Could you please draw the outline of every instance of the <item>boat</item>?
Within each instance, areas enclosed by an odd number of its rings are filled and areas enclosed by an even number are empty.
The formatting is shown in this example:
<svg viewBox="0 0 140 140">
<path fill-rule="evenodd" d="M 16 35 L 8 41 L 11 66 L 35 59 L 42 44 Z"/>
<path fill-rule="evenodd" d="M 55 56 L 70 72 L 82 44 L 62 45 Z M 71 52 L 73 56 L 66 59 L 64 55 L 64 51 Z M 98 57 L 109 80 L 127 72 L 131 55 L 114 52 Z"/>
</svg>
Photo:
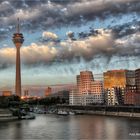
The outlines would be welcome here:
<svg viewBox="0 0 140 140">
<path fill-rule="evenodd" d="M 33 109 L 33 112 L 37 114 L 46 114 L 48 112 L 44 110 L 37 107 Z"/>
<path fill-rule="evenodd" d="M 64 116 L 69 114 L 67 113 L 69 112 L 60 110 L 56 113 L 59 115 L 64 115 Z"/>
<path fill-rule="evenodd" d="M 22 116 L 18 119 L 35 119 L 35 115 L 30 113 L 31 114 L 24 115 L 26 116 Z"/>
<path fill-rule="evenodd" d="M 69 111 L 69 115 L 76 115 L 76 113 L 71 111 Z"/>
<path fill-rule="evenodd" d="M 37 110 L 35 110 L 34 113 L 39 114 L 46 114 L 46 111 L 39 109 Z"/>
</svg>

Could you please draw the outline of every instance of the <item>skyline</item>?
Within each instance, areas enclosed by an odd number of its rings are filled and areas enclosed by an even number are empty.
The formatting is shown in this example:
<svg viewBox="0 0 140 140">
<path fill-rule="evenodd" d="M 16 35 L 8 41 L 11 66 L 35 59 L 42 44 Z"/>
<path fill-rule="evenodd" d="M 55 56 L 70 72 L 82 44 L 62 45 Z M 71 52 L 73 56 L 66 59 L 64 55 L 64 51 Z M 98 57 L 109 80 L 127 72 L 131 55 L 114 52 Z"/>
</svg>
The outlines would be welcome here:
<svg viewBox="0 0 140 140">
<path fill-rule="evenodd" d="M 64 83 L 73 83 L 75 80 L 75 76 L 82 70 L 89 70 L 93 71 L 93 74 L 103 73 L 105 71 L 112 69 L 136 69 L 140 67 L 139 59 L 140 57 L 139 51 L 140 43 L 140 18 L 139 14 L 140 4 L 138 0 L 126 0 L 122 2 L 121 0 L 80 0 L 76 2 L 72 0 L 63 1 L 59 2 L 55 0 L 41 1 L 25 1 L 20 2 L 16 1 L 1 1 L 0 4 L 0 46 L 0 79 L 1 87 L 13 84 L 14 86 L 15 74 L 15 47 L 10 39 L 15 29 L 15 25 L 17 17 L 20 17 L 21 23 L 21 31 L 26 39 L 23 46 L 21 49 L 22 73 L 22 85 L 34 84 L 38 85 L 47 84 L 45 85 Z"/>
</svg>

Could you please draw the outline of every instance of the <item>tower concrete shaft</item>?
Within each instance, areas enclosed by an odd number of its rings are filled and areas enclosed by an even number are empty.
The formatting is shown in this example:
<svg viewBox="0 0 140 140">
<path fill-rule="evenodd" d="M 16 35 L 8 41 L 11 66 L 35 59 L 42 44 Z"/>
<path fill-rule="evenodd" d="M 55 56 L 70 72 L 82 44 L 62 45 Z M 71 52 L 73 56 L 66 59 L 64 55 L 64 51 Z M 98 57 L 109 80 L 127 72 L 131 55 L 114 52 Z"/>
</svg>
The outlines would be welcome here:
<svg viewBox="0 0 140 140">
<path fill-rule="evenodd" d="M 15 88 L 16 95 L 20 97 L 21 95 L 21 73 L 20 60 L 20 47 L 16 47 L 16 75 Z"/>
<path fill-rule="evenodd" d="M 21 93 L 22 89 L 21 91 L 21 73 L 20 58 L 20 48 L 24 41 L 24 39 L 22 33 L 20 33 L 19 28 L 19 18 L 18 20 L 17 33 L 14 33 L 13 36 L 13 43 L 15 44 L 16 48 L 16 76 L 15 87 L 15 91 L 17 96 L 21 97 L 22 94 Z"/>
</svg>

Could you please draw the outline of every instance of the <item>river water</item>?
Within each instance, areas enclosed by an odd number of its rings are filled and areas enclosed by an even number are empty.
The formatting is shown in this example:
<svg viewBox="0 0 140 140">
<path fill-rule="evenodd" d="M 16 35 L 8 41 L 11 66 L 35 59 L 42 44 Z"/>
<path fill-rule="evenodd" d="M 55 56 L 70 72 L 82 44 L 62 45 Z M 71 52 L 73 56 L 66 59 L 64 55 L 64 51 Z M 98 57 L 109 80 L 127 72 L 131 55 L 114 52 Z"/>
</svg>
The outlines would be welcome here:
<svg viewBox="0 0 140 140">
<path fill-rule="evenodd" d="M 0 140 L 7 140 L 5 139 L 12 140 L 28 140 L 37 139 L 55 140 L 59 139 L 70 140 L 78 140 L 82 139 L 86 140 L 90 139 L 91 140 L 117 140 L 140 139 L 140 119 L 129 118 L 117 117 L 102 116 L 86 115 L 64 116 L 52 115 L 45 114 L 41 115 L 37 115 L 35 120 L 20 120 L 5 122 L 0 122 Z"/>
</svg>

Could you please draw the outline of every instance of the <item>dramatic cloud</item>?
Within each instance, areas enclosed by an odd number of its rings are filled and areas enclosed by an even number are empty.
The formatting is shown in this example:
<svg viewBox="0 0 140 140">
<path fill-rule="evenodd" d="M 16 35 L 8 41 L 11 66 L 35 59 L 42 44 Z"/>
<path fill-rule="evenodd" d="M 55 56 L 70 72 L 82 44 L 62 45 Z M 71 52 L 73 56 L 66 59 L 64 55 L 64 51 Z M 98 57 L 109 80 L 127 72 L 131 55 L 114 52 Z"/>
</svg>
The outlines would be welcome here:
<svg viewBox="0 0 140 140">
<path fill-rule="evenodd" d="M 51 32 L 44 32 L 43 31 L 42 36 L 44 39 L 49 39 L 47 38 L 52 39 L 58 39 L 58 36 L 55 34 Z"/>
<path fill-rule="evenodd" d="M 81 60 L 81 58 L 85 61 L 90 61 L 94 60 L 97 56 L 105 57 L 106 59 L 111 60 L 113 56 L 121 56 L 125 57 L 132 56 L 139 56 L 139 52 L 140 34 L 138 33 L 131 35 L 128 36 L 124 38 L 114 40 L 116 39 L 113 38 L 112 31 L 110 30 L 99 29 L 97 30 L 98 34 L 97 35 L 89 36 L 85 38 L 76 40 L 67 40 L 55 43 L 51 43 L 39 44 L 33 43 L 29 46 L 25 47 L 22 47 L 21 50 L 22 61 L 24 65 L 32 66 L 33 65 L 39 65 L 43 64 L 44 65 L 49 65 L 54 63 L 52 62 L 63 63 L 69 62 L 73 63 L 77 62 Z M 2 48 L 4 49 L 0 49 L 0 58 L 1 68 L 5 68 L 15 63 L 15 54 L 16 49 L 14 48 Z M 43 32 L 43 37 L 55 39 L 59 37 L 55 34 L 50 32 Z M 54 47 L 56 46 L 54 45 L 58 46 L 60 47 Z"/>
<path fill-rule="evenodd" d="M 55 42 L 59 42 L 59 40 L 58 36 L 54 33 L 45 31 L 45 32 L 42 33 L 41 43 L 42 42 L 47 42 L 51 41 Z"/>
<path fill-rule="evenodd" d="M 119 39 L 116 40 L 116 44 L 118 45 L 118 48 L 121 48 L 119 52 L 120 54 L 128 57 L 131 56 L 136 56 L 140 57 L 140 32 L 135 34 L 134 34 L 126 36 L 126 37 Z"/>
<path fill-rule="evenodd" d="M 69 41 L 61 42 L 61 45 L 62 47 L 60 52 L 63 52 L 63 54 L 61 53 L 59 54 L 60 58 L 64 59 L 64 61 L 67 57 L 70 60 L 74 59 L 74 57 L 82 57 L 86 60 L 90 60 L 97 54 L 106 54 L 113 50 L 113 39 L 110 31 L 106 31 L 102 29 L 99 30 L 99 32 L 101 33 L 96 36 L 90 36 L 84 39 L 81 39 L 73 41 Z"/>
<path fill-rule="evenodd" d="M 134 34 L 138 32 L 140 32 L 140 21 L 133 20 L 132 22 L 128 23 L 118 26 L 113 27 L 111 28 L 113 33 L 116 39 L 117 38 L 121 38 L 128 35 Z"/>
<path fill-rule="evenodd" d="M 52 60 L 53 60 L 53 59 L 56 55 L 57 54 L 57 50 L 53 47 L 51 47 L 51 48 L 46 45 L 39 45 L 38 47 L 38 45 L 34 43 L 35 44 L 31 44 L 31 46 L 27 47 L 23 47 L 21 50 L 21 54 L 23 58 L 23 62 L 26 64 L 39 64 L 43 62 L 43 63 L 47 63 Z"/>
<path fill-rule="evenodd" d="M 14 48 L 5 48 L 7 49 L 4 48 L 2 49 L 0 49 L 0 69 L 4 69 L 9 67 L 13 65 L 14 63 L 15 55 L 16 53 Z"/>
<path fill-rule="evenodd" d="M 38 46 L 37 44 L 33 43 L 30 46 L 26 47 L 22 47 L 21 50 L 21 55 L 23 64 L 27 65 L 34 64 L 47 63 L 52 60 L 53 60 L 54 56 L 56 56 L 57 50 L 53 47 L 51 47 L 51 48 L 46 45 L 40 45 Z M 15 48 L 2 48 L 4 49 L 0 49 L 0 64 L 1 68 L 5 68 L 7 65 L 7 67 L 13 65 L 11 64 L 15 64 L 15 60 L 16 50 Z"/>
<path fill-rule="evenodd" d="M 66 34 L 70 40 L 75 40 L 74 36 L 74 32 L 70 31 L 66 33 Z"/>
<path fill-rule="evenodd" d="M 31 1 L 26 0 L 21 2 L 17 1 L 4 1 L 0 3 L 1 14 L 0 15 L 0 21 L 1 21 L 0 25 L 3 26 L 6 24 L 10 25 L 14 23 L 17 17 L 21 17 L 21 18 L 24 22 L 23 26 L 24 26 L 29 29 L 33 28 L 34 30 L 36 27 L 40 28 L 40 26 L 45 27 L 50 27 L 59 26 L 67 24 L 76 24 L 74 23 L 80 24 L 83 19 L 88 20 L 86 21 L 92 20 L 96 18 L 99 18 L 104 19 L 114 15 L 114 14 L 120 16 L 120 14 L 130 13 L 134 12 L 139 13 L 140 11 L 139 9 L 140 5 L 139 0 L 81 0 L 75 1 L 71 0 L 65 1 L 58 1 L 54 0 L 50 1 L 35 1 L 37 2 Z"/>
<path fill-rule="evenodd" d="M 24 35 L 25 40 L 23 45 L 21 48 L 22 71 L 27 79 L 24 81 L 31 81 L 31 76 L 37 77 L 35 81 L 41 81 L 46 74 L 47 78 L 45 80 L 51 82 L 56 81 L 59 83 L 59 79 L 64 78 L 64 82 L 68 81 L 82 70 L 88 69 L 96 72 L 94 73 L 101 73 L 106 70 L 123 68 L 128 69 L 134 69 L 140 67 L 139 58 L 140 60 L 140 4 L 139 0 L 47 0 L 49 1 L 41 0 L 34 1 L 26 0 L 19 1 L 11 0 L 7 1 L 1 0 L 0 3 L 0 72 L 0 79 L 5 79 L 4 75 L 8 75 L 7 82 L 12 74 L 7 74 L 15 70 L 15 65 L 16 49 L 11 47 L 13 46 L 11 40 L 12 35 L 15 31 L 17 17 L 20 17 L 21 31 Z"/>
</svg>

